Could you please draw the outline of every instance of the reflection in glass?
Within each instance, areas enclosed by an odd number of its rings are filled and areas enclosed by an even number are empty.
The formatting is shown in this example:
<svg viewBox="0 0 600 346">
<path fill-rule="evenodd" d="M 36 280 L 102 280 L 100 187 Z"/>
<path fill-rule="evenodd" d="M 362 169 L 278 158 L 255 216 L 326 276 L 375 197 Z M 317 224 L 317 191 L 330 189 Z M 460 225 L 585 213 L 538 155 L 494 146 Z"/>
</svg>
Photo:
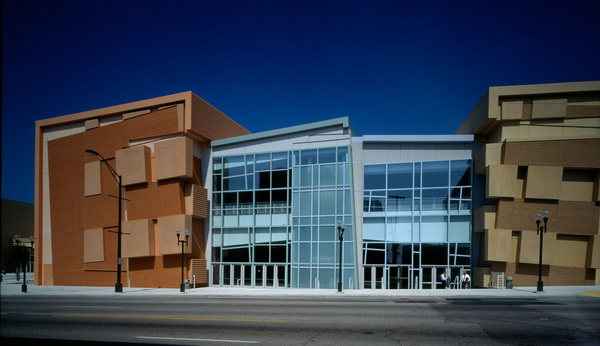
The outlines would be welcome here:
<svg viewBox="0 0 600 346">
<path fill-rule="evenodd" d="M 270 170 L 270 155 L 271 154 L 268 153 L 264 154 L 257 154 L 256 157 L 256 163 L 255 167 L 256 171 L 259 171 Z"/>
<path fill-rule="evenodd" d="M 448 180 L 449 176 L 448 171 L 448 161 L 435 161 L 433 162 L 423 162 L 423 170 L 422 174 L 423 180 L 422 187 L 435 187 L 448 186 Z"/>
<path fill-rule="evenodd" d="M 348 152 L 348 148 L 346 147 L 341 147 L 337 148 L 338 151 L 337 162 L 349 162 Z"/>
<path fill-rule="evenodd" d="M 448 208 L 448 189 L 422 189 L 422 211 L 446 211 Z"/>
<path fill-rule="evenodd" d="M 273 170 L 278 169 L 287 169 L 288 167 L 287 158 L 288 160 L 288 153 L 286 152 L 277 152 L 272 154 L 273 159 L 272 162 L 272 168 Z"/>
<path fill-rule="evenodd" d="M 326 165 L 321 165 L 320 168 L 320 174 L 319 185 L 322 186 L 326 186 L 335 185 L 336 179 L 336 165 L 332 164 L 328 164 Z"/>
<path fill-rule="evenodd" d="M 386 189 L 386 174 L 385 165 L 365 165 L 364 168 L 364 189 Z"/>
<path fill-rule="evenodd" d="M 308 165 L 317 164 L 317 151 L 318 150 L 315 149 L 311 150 L 302 150 L 301 153 L 301 165 Z"/>
<path fill-rule="evenodd" d="M 413 188 L 413 163 L 402 163 L 400 164 L 392 164 L 388 165 L 388 188 Z"/>
<path fill-rule="evenodd" d="M 324 163 L 332 163 L 336 162 L 336 148 L 321 148 L 323 149 L 319 149 L 318 153 L 319 157 L 319 163 L 323 164 Z"/>
<path fill-rule="evenodd" d="M 451 175 L 450 180 L 451 178 L 450 185 L 453 186 L 466 186 L 471 185 L 470 162 L 470 160 L 455 160 L 451 162 Z"/>
<path fill-rule="evenodd" d="M 232 176 L 245 174 L 245 165 L 244 160 L 245 162 L 244 156 L 235 156 L 223 158 L 224 164 L 224 176 Z"/>
</svg>

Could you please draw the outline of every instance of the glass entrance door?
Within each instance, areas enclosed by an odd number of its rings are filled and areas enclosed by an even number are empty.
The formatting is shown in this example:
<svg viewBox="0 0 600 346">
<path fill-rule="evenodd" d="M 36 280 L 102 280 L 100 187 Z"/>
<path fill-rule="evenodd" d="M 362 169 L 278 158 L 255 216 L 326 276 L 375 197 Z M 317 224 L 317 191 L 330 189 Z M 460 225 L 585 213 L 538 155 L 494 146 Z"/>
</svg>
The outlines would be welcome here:
<svg viewBox="0 0 600 346">
<path fill-rule="evenodd" d="M 233 263 L 231 264 L 214 264 L 212 267 L 212 281 L 211 285 L 216 286 L 243 287 L 283 288 L 288 287 L 289 273 L 287 265 L 283 264 L 278 265 L 274 264 L 251 264 Z"/>
</svg>

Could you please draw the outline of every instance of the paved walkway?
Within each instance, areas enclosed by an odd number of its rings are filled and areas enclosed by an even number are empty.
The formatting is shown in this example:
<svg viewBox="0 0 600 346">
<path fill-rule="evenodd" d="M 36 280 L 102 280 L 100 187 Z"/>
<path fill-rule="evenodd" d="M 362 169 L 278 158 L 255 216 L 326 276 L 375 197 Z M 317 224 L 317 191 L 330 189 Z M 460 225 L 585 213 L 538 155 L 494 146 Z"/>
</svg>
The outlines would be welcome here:
<svg viewBox="0 0 600 346">
<path fill-rule="evenodd" d="M 22 295 L 35 296 L 140 296 L 177 296 L 200 297 L 316 297 L 328 298 L 361 297 L 399 298 L 404 297 L 504 297 L 523 298 L 557 296 L 591 296 L 600 298 L 600 286 L 544 286 L 544 292 L 536 293 L 536 287 L 516 287 L 512 289 L 446 289 L 424 290 L 415 289 L 405 290 L 345 290 L 341 293 L 331 289 L 326 289 L 258 288 L 242 288 L 220 287 L 191 288 L 182 293 L 179 289 L 159 288 L 134 288 L 124 287 L 123 293 L 114 293 L 114 287 L 55 286 L 34 286 L 28 279 L 27 292 L 22 293 L 22 282 L 17 282 L 15 277 L 8 274 L 3 277 L 0 293 L 1 297 Z"/>
</svg>

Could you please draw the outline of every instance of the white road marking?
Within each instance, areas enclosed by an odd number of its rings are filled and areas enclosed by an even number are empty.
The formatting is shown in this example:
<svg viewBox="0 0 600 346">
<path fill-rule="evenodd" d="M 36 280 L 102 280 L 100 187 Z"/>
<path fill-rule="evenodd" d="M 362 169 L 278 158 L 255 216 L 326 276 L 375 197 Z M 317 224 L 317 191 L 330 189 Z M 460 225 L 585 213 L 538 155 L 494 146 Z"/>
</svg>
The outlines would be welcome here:
<svg viewBox="0 0 600 346">
<path fill-rule="evenodd" d="M 238 343 L 255 344 L 259 343 L 258 341 L 236 340 L 230 340 L 208 339 L 186 338 L 181 338 L 159 337 L 152 337 L 140 336 L 136 336 L 136 338 L 143 339 L 169 340 L 188 341 L 194 341 L 211 342 L 232 343 Z"/>
</svg>

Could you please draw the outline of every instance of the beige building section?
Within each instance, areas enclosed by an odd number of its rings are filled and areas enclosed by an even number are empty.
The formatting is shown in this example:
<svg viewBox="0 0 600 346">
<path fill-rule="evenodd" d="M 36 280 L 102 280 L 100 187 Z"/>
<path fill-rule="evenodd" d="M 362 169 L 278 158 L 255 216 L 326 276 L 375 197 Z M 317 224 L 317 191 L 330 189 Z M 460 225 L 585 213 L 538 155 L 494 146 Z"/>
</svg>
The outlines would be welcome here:
<svg viewBox="0 0 600 346">
<path fill-rule="evenodd" d="M 122 176 L 122 184 L 125 186 L 150 182 L 151 180 L 151 148 L 142 145 L 128 148 L 116 151 L 116 172 Z"/>
<path fill-rule="evenodd" d="M 161 180 L 173 178 L 191 178 L 193 175 L 193 142 L 190 138 L 184 137 L 181 137 L 158 142 L 154 145 L 156 176 L 156 180 Z"/>
<path fill-rule="evenodd" d="M 122 226 L 122 230 L 125 235 L 122 240 L 123 242 L 122 254 L 124 258 L 131 258 L 155 256 L 155 251 L 154 224 L 152 220 L 148 219 L 137 220 L 124 222 Z"/>
<path fill-rule="evenodd" d="M 541 166 L 529 165 L 527 169 L 526 186 L 525 198 L 538 199 L 549 199 L 556 200 L 560 199 L 560 195 L 562 182 L 562 175 L 563 167 L 549 166 Z"/>
<path fill-rule="evenodd" d="M 180 232 L 180 236 L 179 240 L 185 240 L 185 234 L 187 230 L 190 235 L 188 241 L 188 246 L 184 246 L 183 253 L 191 253 L 191 243 L 193 242 L 192 223 L 192 216 L 183 214 L 181 215 L 177 215 L 162 217 L 158 218 L 158 250 L 160 254 L 164 255 L 181 253 L 181 246 L 178 242 L 176 232 L 178 229 Z"/>
<path fill-rule="evenodd" d="M 512 165 L 491 164 L 487 166 L 486 183 L 486 198 L 499 198 L 503 197 L 514 198 L 516 194 L 518 166 Z"/>
<path fill-rule="evenodd" d="M 101 162 L 99 161 L 95 161 L 93 162 L 89 162 L 85 164 L 85 173 L 84 171 L 85 177 L 85 183 L 84 187 L 85 191 L 85 196 L 89 196 L 101 194 L 101 166 L 100 168 Z"/>
<path fill-rule="evenodd" d="M 93 262 L 101 262 L 105 260 L 104 255 L 104 238 L 103 234 L 104 230 L 101 228 L 94 229 L 85 230 L 84 237 L 84 262 L 88 263 Z"/>
<path fill-rule="evenodd" d="M 600 81 L 500 87 L 492 87 L 457 131 L 458 134 L 474 133 L 482 145 L 475 157 L 475 173 L 485 184 L 486 204 L 474 211 L 474 232 L 481 232 L 481 267 L 473 273 L 504 272 L 506 276 L 514 276 L 514 285 L 535 286 L 538 279 L 540 236 L 536 231 L 535 215 L 546 210 L 551 211 L 547 233 L 543 234 L 543 280 L 546 285 L 579 285 L 600 284 L 600 248 L 597 241 L 600 236 L 599 186 L 600 158 Z M 485 287 L 490 283 L 480 279 Z"/>
</svg>

